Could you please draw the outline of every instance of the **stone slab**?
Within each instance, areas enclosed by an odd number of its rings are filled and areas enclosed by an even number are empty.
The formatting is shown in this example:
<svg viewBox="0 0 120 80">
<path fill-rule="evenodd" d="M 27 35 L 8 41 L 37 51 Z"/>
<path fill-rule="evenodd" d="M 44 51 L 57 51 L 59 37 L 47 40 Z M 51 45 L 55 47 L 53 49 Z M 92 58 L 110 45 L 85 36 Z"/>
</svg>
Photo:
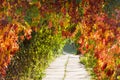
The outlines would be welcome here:
<svg viewBox="0 0 120 80">
<path fill-rule="evenodd" d="M 41 80 L 90 80 L 90 77 L 85 68 L 84 65 L 80 64 L 79 61 L 80 63 L 79 56 L 80 55 L 76 55 L 66 54 L 64 55 L 59 57 L 49 65 L 49 66 L 46 70 L 46 77 Z M 67 67 L 66 65 L 67 62 Z"/>
</svg>

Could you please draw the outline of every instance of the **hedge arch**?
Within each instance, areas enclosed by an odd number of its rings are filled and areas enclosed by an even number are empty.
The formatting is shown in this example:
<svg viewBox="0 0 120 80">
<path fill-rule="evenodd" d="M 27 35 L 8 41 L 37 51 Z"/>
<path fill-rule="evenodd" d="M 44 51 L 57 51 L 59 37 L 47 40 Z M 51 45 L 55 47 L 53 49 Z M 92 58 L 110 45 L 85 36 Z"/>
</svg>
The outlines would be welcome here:
<svg viewBox="0 0 120 80">
<path fill-rule="evenodd" d="M 119 29 L 120 23 L 120 0 L 67 0 L 20 0 L 22 1 L 16 0 L 0 0 L 0 52 L 1 56 L 0 57 L 0 72 L 3 77 L 6 75 L 6 70 L 8 65 L 15 54 L 17 52 L 21 49 L 20 45 L 24 42 L 31 40 L 33 34 L 33 39 L 36 32 L 37 33 L 45 36 L 44 38 L 48 37 L 54 41 L 60 40 L 58 43 L 62 42 L 62 39 L 71 38 L 75 43 L 80 45 L 77 45 L 78 50 L 83 54 L 90 54 L 89 58 L 91 56 L 96 60 L 95 64 L 97 65 L 92 66 L 93 70 L 97 77 L 97 80 L 109 79 L 110 80 L 115 80 L 119 78 L 120 70 L 119 72 L 120 66 L 120 61 L 119 57 L 120 49 L 119 44 L 120 44 L 119 40 L 120 36 L 120 27 Z M 41 34 L 45 32 L 47 35 L 43 34 Z M 54 43 L 53 43 L 55 45 L 59 45 Z M 42 36 L 38 36 L 41 37 L 42 39 Z M 48 43 L 50 43 L 49 40 Z M 35 40 L 34 38 L 33 41 Z"/>
</svg>

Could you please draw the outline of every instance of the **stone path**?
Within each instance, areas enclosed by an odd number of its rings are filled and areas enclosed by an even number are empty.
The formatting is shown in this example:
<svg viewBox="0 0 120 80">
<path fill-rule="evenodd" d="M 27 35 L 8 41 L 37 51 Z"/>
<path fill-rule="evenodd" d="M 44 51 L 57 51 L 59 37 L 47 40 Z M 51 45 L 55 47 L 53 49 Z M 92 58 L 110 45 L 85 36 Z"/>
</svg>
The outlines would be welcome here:
<svg viewBox="0 0 120 80">
<path fill-rule="evenodd" d="M 66 54 L 64 55 L 63 55 L 59 57 L 52 63 L 50 65 L 46 70 L 46 77 L 41 80 L 90 80 L 90 77 L 82 64 L 79 63 L 79 56 L 78 55 Z"/>
</svg>

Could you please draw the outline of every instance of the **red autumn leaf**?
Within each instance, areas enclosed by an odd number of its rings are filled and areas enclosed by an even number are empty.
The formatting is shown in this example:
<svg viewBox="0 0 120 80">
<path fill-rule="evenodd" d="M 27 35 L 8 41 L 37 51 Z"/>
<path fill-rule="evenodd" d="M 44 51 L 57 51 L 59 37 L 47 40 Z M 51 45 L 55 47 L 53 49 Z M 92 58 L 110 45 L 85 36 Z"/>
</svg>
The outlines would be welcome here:
<svg viewBox="0 0 120 80">
<path fill-rule="evenodd" d="M 102 71 L 107 67 L 107 63 L 104 63 L 101 68 Z"/>
<path fill-rule="evenodd" d="M 114 70 L 109 69 L 106 74 L 108 75 L 106 76 L 110 76 L 108 77 L 112 76 L 113 72 L 114 74 Z"/>
<path fill-rule="evenodd" d="M 53 25 L 52 21 L 49 21 L 48 27 L 51 28 Z"/>
</svg>

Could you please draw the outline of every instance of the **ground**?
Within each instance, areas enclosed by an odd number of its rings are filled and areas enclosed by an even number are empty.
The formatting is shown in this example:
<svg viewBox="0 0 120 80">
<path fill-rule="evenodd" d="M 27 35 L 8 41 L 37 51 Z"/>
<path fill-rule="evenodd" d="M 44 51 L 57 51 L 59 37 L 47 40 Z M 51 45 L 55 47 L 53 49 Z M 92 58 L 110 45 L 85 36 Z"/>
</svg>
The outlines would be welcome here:
<svg viewBox="0 0 120 80">
<path fill-rule="evenodd" d="M 57 58 L 56 59 L 56 60 L 52 62 L 48 68 L 47 68 L 45 72 L 46 74 L 46 76 L 41 80 L 90 80 L 90 77 L 84 66 L 85 65 L 83 65 L 80 63 L 78 62 L 80 61 L 79 58 L 80 58 L 79 55 L 69 54 L 66 52 L 64 52 L 64 54 Z"/>
</svg>

